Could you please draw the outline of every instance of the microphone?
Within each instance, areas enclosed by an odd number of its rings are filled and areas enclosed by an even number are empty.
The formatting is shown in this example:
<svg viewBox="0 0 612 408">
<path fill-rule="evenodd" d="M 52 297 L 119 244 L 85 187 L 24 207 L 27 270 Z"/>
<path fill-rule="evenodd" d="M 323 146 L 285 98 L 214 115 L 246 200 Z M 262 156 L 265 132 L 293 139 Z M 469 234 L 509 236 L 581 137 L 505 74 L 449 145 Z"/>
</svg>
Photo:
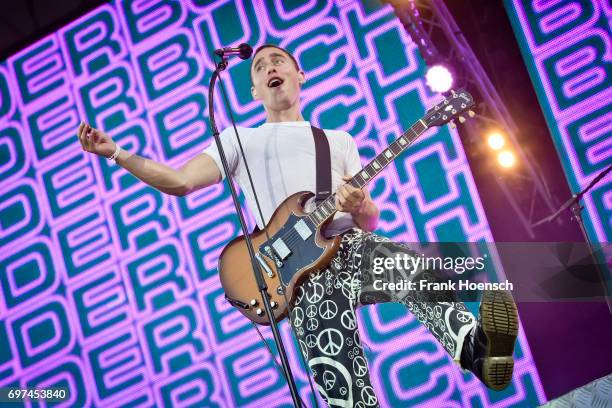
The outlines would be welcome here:
<svg viewBox="0 0 612 408">
<path fill-rule="evenodd" d="M 252 47 L 245 43 L 241 43 L 238 47 L 227 47 L 218 49 L 213 52 L 222 58 L 231 55 L 238 55 L 241 59 L 245 60 L 251 57 L 253 51 Z"/>
</svg>

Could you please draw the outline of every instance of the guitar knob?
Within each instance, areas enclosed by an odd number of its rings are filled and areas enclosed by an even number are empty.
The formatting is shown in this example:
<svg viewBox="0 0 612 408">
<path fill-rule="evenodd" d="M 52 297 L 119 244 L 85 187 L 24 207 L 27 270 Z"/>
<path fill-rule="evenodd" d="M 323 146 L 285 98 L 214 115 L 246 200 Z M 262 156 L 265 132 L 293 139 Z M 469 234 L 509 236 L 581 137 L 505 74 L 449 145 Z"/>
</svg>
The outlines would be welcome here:
<svg viewBox="0 0 612 408">
<path fill-rule="evenodd" d="M 469 110 L 468 113 L 469 117 L 473 118 L 473 116 L 474 118 L 476 114 L 475 113 L 473 110 Z"/>
<path fill-rule="evenodd" d="M 459 118 L 458 118 L 460 123 L 465 123 L 466 121 L 466 120 L 463 116 L 459 116 Z"/>
<path fill-rule="evenodd" d="M 272 301 L 271 300 L 270 305 L 272 309 L 277 309 L 278 307 L 278 303 L 276 301 Z"/>
<path fill-rule="evenodd" d="M 258 301 L 256 299 L 252 299 L 250 302 L 250 305 L 254 307 L 258 305 Z"/>
<path fill-rule="evenodd" d="M 278 291 L 276 292 L 280 295 L 284 294 L 284 288 L 282 286 L 278 286 L 276 291 Z"/>
<path fill-rule="evenodd" d="M 259 316 L 263 316 L 264 313 L 262 309 L 260 308 L 259 307 L 256 311 L 256 314 Z"/>
</svg>

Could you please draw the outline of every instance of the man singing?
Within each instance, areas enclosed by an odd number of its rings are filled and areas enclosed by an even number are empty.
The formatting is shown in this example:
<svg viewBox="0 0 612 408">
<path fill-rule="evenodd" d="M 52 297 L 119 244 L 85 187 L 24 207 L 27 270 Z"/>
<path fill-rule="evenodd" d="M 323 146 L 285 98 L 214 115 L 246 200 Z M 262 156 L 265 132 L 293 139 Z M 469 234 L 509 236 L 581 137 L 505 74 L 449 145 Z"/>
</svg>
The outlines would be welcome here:
<svg viewBox="0 0 612 408">
<path fill-rule="evenodd" d="M 395 291 L 375 289 L 374 280 L 395 282 L 399 279 L 436 279 L 429 270 L 408 273 L 403 269 L 386 268 L 374 274 L 374 260 L 381 257 L 414 256 L 414 252 L 405 245 L 393 242 L 372 232 L 376 227 L 380 212 L 367 191 L 354 188 L 345 182 L 362 168 L 354 139 L 344 131 L 324 130 L 329 142 L 333 187 L 336 193 L 336 206 L 339 211 L 325 231 L 326 235 L 342 235 L 340 249 L 327 268 L 311 275 L 300 287 L 292 312 L 292 320 L 301 350 L 308 363 L 320 393 L 330 406 L 377 406 L 356 324 L 355 310 L 359 305 L 393 301 L 403 303 L 430 332 L 461 367 L 471 371 L 490 388 L 500 391 L 510 383 L 514 364 L 512 355 L 517 334 L 518 319 L 515 305 L 509 293 L 501 291 L 484 292 L 477 321 L 453 293 L 442 295 L 432 292 L 411 290 Z M 294 57 L 286 50 L 273 45 L 263 45 L 255 52 L 250 70 L 253 98 L 262 102 L 267 115 L 266 122 L 257 128 L 238 128 L 245 155 L 263 215 L 261 220 L 232 127 L 221 132 L 221 138 L 230 168 L 246 197 L 250 210 L 255 214 L 259 228 L 263 228 L 279 205 L 297 191 L 316 191 L 315 150 L 310 123 L 304 120 L 300 106 L 300 90 L 306 79 Z M 105 132 L 81 123 L 78 129 L 78 136 L 84 150 L 111 159 L 147 184 L 167 194 L 182 196 L 221 181 L 224 177 L 219 153 L 214 143 L 177 170 L 121 149 Z M 332 373 L 336 381 L 325 381 L 326 373 Z"/>
</svg>

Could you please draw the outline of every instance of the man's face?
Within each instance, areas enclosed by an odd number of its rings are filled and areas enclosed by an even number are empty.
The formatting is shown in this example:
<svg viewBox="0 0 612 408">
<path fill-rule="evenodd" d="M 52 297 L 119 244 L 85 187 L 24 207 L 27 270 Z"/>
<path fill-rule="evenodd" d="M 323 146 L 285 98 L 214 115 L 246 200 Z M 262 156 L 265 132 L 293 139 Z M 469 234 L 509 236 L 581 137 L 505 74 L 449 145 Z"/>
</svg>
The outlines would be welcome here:
<svg viewBox="0 0 612 408">
<path fill-rule="evenodd" d="M 304 73 L 298 70 L 289 56 L 282 50 L 272 47 L 267 47 L 256 54 L 251 70 L 251 74 L 253 83 L 251 90 L 253 98 L 261 100 L 266 108 L 278 111 L 287 109 L 299 101 L 300 86 L 305 82 Z"/>
</svg>

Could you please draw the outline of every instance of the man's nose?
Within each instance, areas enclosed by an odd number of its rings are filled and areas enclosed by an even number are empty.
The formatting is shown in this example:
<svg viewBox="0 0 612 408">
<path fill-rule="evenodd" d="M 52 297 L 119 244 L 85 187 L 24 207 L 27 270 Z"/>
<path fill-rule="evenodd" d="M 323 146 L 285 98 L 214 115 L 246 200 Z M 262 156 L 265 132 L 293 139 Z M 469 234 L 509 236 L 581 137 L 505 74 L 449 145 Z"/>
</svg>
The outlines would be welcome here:
<svg viewBox="0 0 612 408">
<path fill-rule="evenodd" d="M 268 75 L 273 72 L 276 73 L 276 70 L 274 65 L 269 65 L 267 71 L 267 73 Z"/>
</svg>

